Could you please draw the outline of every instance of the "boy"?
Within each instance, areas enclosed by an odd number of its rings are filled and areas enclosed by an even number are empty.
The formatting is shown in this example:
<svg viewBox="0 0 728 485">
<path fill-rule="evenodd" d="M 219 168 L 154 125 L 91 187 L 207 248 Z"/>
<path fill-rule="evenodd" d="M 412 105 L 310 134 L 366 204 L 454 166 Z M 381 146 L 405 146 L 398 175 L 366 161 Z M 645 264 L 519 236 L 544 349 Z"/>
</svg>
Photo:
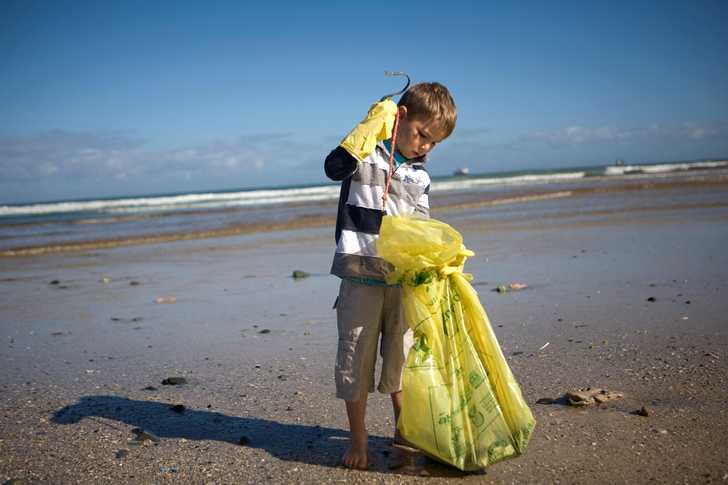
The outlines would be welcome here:
<svg viewBox="0 0 728 485">
<path fill-rule="evenodd" d="M 376 255 L 376 241 L 383 215 L 408 215 L 416 213 L 428 218 L 430 178 L 424 167 L 426 156 L 438 143 L 448 137 L 454 129 L 457 113 L 454 102 L 446 87 L 438 83 L 422 83 L 414 86 L 404 93 L 397 106 L 389 99 L 373 105 L 365 119 L 325 159 L 325 172 L 330 179 L 342 181 L 335 235 L 337 245 L 331 272 L 342 279 L 336 304 L 339 341 L 335 368 L 336 396 L 345 400 L 351 435 L 351 444 L 341 460 L 346 467 L 365 469 L 368 464 L 368 437 L 365 427 L 365 415 L 368 392 L 374 392 L 374 375 L 377 347 L 381 337 L 382 368 L 378 390 L 391 395 L 395 421 L 394 443 L 405 443 L 395 427 L 401 407 L 401 383 L 403 367 L 412 339 L 412 333 L 404 319 L 401 304 L 401 288 L 386 285 L 384 279 L 391 266 Z M 386 194 L 392 133 L 397 112 L 399 118 L 395 141 L 394 171 Z"/>
</svg>

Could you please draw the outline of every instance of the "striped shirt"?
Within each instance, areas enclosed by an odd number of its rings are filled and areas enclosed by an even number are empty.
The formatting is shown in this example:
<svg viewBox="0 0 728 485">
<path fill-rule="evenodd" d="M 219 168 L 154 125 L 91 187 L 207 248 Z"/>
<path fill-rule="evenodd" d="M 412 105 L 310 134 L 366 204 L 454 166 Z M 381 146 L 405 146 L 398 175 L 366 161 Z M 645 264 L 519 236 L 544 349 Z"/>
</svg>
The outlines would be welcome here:
<svg viewBox="0 0 728 485">
<path fill-rule="evenodd" d="M 377 256 L 376 245 L 383 215 L 410 215 L 415 213 L 425 217 L 429 217 L 429 201 L 430 177 L 424 167 L 424 158 L 409 160 L 397 167 L 391 181 L 386 206 L 382 200 L 389 168 L 387 143 L 380 142 L 373 153 L 360 162 L 339 146 L 326 157 L 325 170 L 328 177 L 334 180 L 342 180 L 335 233 L 336 247 L 331 273 L 339 277 L 383 281 L 392 266 Z"/>
</svg>

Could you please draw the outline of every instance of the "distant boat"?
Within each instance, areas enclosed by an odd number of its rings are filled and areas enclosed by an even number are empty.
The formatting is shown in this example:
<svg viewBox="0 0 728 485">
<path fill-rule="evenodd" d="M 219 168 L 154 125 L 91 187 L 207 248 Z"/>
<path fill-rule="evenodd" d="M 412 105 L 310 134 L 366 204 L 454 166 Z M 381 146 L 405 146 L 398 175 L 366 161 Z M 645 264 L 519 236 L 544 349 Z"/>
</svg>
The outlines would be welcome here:
<svg viewBox="0 0 728 485">
<path fill-rule="evenodd" d="M 470 174 L 469 168 L 467 167 L 461 167 L 463 168 L 459 168 L 453 172 L 453 176 L 466 176 Z"/>
</svg>

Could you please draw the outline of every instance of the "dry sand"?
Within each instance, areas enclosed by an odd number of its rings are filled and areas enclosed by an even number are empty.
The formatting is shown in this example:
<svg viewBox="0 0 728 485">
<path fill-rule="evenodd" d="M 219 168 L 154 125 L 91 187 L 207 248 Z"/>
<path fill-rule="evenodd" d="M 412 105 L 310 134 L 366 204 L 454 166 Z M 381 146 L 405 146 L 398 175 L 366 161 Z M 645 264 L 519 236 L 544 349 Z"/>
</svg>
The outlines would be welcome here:
<svg viewBox="0 0 728 485">
<path fill-rule="evenodd" d="M 333 243 L 329 227 L 65 254 L 0 259 L 0 391 L 0 483 L 14 478 L 32 483 L 307 483 L 338 482 L 391 483 L 456 481 L 466 483 L 716 483 L 728 482 L 726 395 L 728 348 L 728 199 L 724 186 L 641 192 L 633 197 L 594 194 L 511 205 L 494 220 L 487 217 L 492 208 L 446 210 L 433 214 L 462 230 L 467 245 L 477 253 L 467 264 L 508 360 L 539 423 L 526 455 L 494 465 L 482 474 L 465 474 L 415 455 L 403 469 L 388 469 L 395 457 L 390 444 L 393 427 L 388 396 L 370 395 L 369 418 L 372 463 L 369 471 L 349 471 L 338 465 L 349 438 L 342 404 L 333 397 L 333 360 L 336 344 L 335 314 L 331 309 L 338 282 L 327 274 Z M 584 409 L 535 401 L 589 385 L 624 392 L 624 399 Z M 501 294 L 490 291 L 497 285 L 516 281 L 530 285 L 523 291 Z M 159 442 L 136 442 L 135 427 L 157 436 Z M 161 385 L 165 377 L 185 376 L 186 385 Z M 314 273 L 301 281 L 289 277 L 295 268 Z M 644 406 L 651 412 L 646 418 L 631 413 Z M 157 298 L 172 298 L 175 303 L 154 303 Z"/>
</svg>

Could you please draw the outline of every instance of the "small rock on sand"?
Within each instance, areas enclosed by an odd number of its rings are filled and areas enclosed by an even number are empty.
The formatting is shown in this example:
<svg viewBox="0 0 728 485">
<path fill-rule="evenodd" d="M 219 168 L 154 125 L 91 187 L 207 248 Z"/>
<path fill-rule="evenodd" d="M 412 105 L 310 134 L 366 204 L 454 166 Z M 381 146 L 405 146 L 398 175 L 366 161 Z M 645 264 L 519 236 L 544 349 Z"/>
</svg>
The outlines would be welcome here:
<svg viewBox="0 0 728 485">
<path fill-rule="evenodd" d="M 296 279 L 300 279 L 305 278 L 310 276 L 310 273 L 300 270 L 294 270 L 292 273 L 292 278 Z"/>
<path fill-rule="evenodd" d="M 187 382 L 186 378 L 182 377 L 167 377 L 169 378 L 165 378 L 162 382 L 162 385 L 177 385 L 186 384 Z"/>
<path fill-rule="evenodd" d="M 652 413 L 649 409 L 644 406 L 641 407 L 641 408 L 632 412 L 632 414 L 641 416 L 646 417 L 650 416 Z"/>
<path fill-rule="evenodd" d="M 167 297 L 158 297 L 155 299 L 155 303 L 160 304 L 171 304 L 176 303 L 177 300 L 175 296 L 169 296 Z"/>
</svg>

